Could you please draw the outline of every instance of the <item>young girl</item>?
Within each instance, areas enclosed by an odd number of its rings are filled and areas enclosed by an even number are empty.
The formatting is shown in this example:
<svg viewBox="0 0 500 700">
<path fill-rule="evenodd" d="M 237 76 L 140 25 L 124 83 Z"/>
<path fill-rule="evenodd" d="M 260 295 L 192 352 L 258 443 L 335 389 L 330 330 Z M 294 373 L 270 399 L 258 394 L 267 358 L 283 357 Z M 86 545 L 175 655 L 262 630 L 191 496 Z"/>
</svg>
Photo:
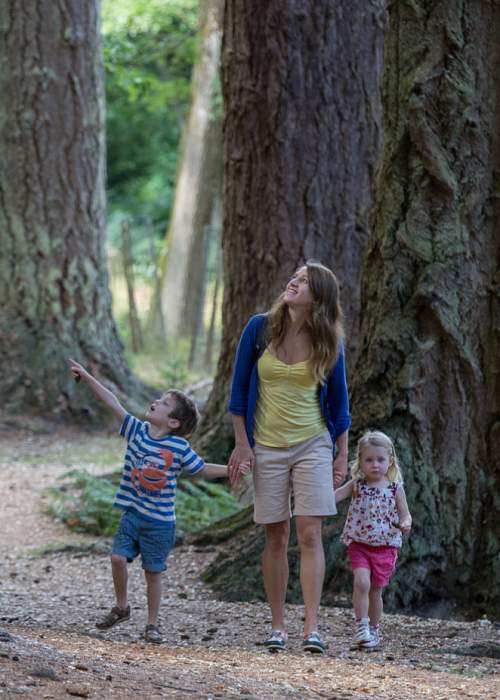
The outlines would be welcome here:
<svg viewBox="0 0 500 700">
<path fill-rule="evenodd" d="M 351 469 L 352 479 L 334 493 L 338 502 L 350 496 L 352 498 L 341 539 L 348 547 L 348 555 L 352 566 L 354 578 L 353 593 L 353 606 L 356 620 L 355 645 L 366 648 L 374 648 L 380 644 L 379 625 L 383 609 L 382 590 L 388 584 L 394 569 L 402 538 L 400 533 L 409 534 L 412 521 L 402 483 L 402 476 L 391 438 L 381 432 L 375 431 L 366 433 L 358 442 L 357 455 Z"/>
</svg>

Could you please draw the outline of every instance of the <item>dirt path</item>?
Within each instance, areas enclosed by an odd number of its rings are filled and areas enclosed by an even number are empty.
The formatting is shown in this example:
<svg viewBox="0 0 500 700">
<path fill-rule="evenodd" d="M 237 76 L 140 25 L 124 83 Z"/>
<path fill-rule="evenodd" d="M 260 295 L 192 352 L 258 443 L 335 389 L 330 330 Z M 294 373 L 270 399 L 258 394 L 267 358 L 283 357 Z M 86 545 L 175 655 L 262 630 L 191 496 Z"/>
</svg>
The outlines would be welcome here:
<svg viewBox="0 0 500 700">
<path fill-rule="evenodd" d="M 457 698 L 500 699 L 498 683 L 499 660 L 453 654 L 475 642 L 500 641 L 500 629 L 485 620 L 472 623 L 429 620 L 387 615 L 384 622 L 384 644 L 378 652 L 366 653 L 349 650 L 352 611 L 340 608 L 322 609 L 321 628 L 330 645 L 327 653 L 319 658 L 304 655 L 300 648 L 301 608 L 288 606 L 291 641 L 287 653 L 271 656 L 258 644 L 269 627 L 268 607 L 259 603 L 230 604 L 218 601 L 197 576 L 216 552 L 185 547 L 177 548 L 169 561 L 161 623 L 168 641 L 158 648 L 144 643 L 141 638 L 144 624 L 145 593 L 139 564 L 130 568 L 132 620 L 103 635 L 94 628 L 95 615 L 108 608 L 111 601 L 111 581 L 107 555 L 77 551 L 34 556 L 33 549 L 62 544 L 87 545 L 96 539 L 73 534 L 44 514 L 44 490 L 70 467 L 81 466 L 102 473 L 119 463 L 122 445 L 115 437 L 74 432 L 36 434 L 12 428 L 0 431 L 0 475 L 4 496 L 0 513 L 0 626 L 12 639 L 0 642 L 0 698 L 66 698 L 70 697 L 115 698 L 325 698 L 340 700 L 379 698 L 450 700 Z"/>
</svg>

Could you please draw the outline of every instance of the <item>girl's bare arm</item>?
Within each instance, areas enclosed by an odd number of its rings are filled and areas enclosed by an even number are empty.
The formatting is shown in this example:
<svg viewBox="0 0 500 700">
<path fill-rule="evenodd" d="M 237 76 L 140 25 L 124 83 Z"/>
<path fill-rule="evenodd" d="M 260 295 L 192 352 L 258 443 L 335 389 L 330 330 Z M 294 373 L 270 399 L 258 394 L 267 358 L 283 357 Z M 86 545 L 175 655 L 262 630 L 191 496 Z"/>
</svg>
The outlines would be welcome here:
<svg viewBox="0 0 500 700">
<path fill-rule="evenodd" d="M 337 503 L 347 498 L 352 496 L 353 490 L 354 480 L 351 480 L 339 488 L 335 490 L 335 499 Z"/>
<path fill-rule="evenodd" d="M 399 528 L 404 534 L 408 534 L 410 532 L 412 524 L 412 518 L 408 506 L 404 489 L 401 485 L 397 490 L 395 495 L 396 503 L 397 508 L 399 517 Z"/>
</svg>

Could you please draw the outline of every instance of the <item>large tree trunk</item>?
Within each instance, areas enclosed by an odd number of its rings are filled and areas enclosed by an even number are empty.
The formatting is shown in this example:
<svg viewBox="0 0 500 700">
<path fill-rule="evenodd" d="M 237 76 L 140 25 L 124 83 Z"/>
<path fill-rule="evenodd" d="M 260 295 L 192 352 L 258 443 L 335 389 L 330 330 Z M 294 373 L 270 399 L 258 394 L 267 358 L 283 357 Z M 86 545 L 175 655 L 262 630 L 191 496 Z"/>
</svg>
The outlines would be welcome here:
<svg viewBox="0 0 500 700">
<path fill-rule="evenodd" d="M 222 0 L 203 0 L 200 4 L 200 25 L 202 29 L 199 54 L 194 68 L 192 84 L 193 99 L 188 119 L 183 133 L 173 213 L 166 241 L 168 247 L 161 282 L 161 293 L 168 337 L 187 336 L 195 331 L 197 315 L 202 293 L 202 280 L 206 263 L 204 233 L 210 221 L 214 200 L 217 195 L 222 149 L 222 128 L 220 110 L 216 103 L 222 33 Z"/>
<path fill-rule="evenodd" d="M 98 3 L 70 0 L 63 5 L 45 0 L 19 8 L 17 0 L 5 0 L 0 5 L 0 203 L 0 241 L 2 251 L 0 273 L 0 296 L 2 303 L 0 341 L 2 364 L 0 383 L 3 405 L 15 410 L 41 409 L 45 414 L 80 410 L 89 400 L 85 391 L 76 392 L 67 368 L 67 359 L 71 354 L 114 383 L 117 388 L 133 393 L 137 388 L 123 359 L 122 346 L 112 320 L 104 241 L 105 197 L 104 98 L 102 84 Z"/>
<path fill-rule="evenodd" d="M 364 269 L 359 360 L 353 374 L 354 437 L 368 428 L 381 428 L 394 438 L 403 469 L 415 526 L 402 551 L 395 578 L 384 597 L 386 608 L 410 607 L 444 615 L 458 605 L 465 613 L 499 615 L 499 475 L 496 467 L 500 436 L 499 348 L 500 344 L 499 223 L 498 173 L 500 169 L 500 105 L 497 82 L 500 59 L 500 4 L 487 1 L 469 3 L 444 0 L 430 4 L 423 1 L 391 3 L 385 60 L 385 146 L 376 184 L 373 229 Z M 259 549 L 252 529 L 212 565 L 206 576 L 226 595 L 237 589 L 247 599 L 259 594 L 245 583 L 258 584 Z M 324 600 L 330 600 L 350 582 L 338 537 L 342 516 L 325 531 L 327 570 Z M 237 574 L 248 551 L 252 563 L 243 580 Z M 297 580 L 291 580 L 290 598 L 299 599 Z M 298 557 L 293 547 L 290 556 L 293 571 Z"/>
<path fill-rule="evenodd" d="M 356 334 L 362 252 L 367 236 L 367 208 L 370 201 L 370 179 L 379 150 L 381 109 L 378 86 L 381 69 L 384 19 L 383 3 L 350 0 L 301 3 L 289 0 L 261 4 L 258 9 L 244 0 L 227 0 L 225 9 L 222 65 L 225 112 L 224 139 L 224 164 L 225 168 L 223 245 L 224 267 L 223 335 L 216 379 L 202 425 L 198 444 L 209 456 L 220 459 L 227 457 L 232 440 L 229 420 L 225 414 L 234 353 L 241 330 L 251 314 L 268 307 L 294 269 L 312 256 L 333 267 L 340 277 L 351 351 Z"/>
<path fill-rule="evenodd" d="M 410 3 L 391 3 L 385 62 L 385 143 L 382 165 L 377 180 L 372 234 L 366 258 L 362 300 L 361 354 L 354 376 L 354 426 L 357 431 L 376 425 L 394 438 L 402 461 L 415 528 L 406 545 L 388 600 L 404 605 L 432 605 L 444 598 L 481 611 L 500 611 L 499 492 L 498 452 L 500 445 L 500 304 L 499 235 L 500 107 L 498 81 L 500 62 L 500 4 L 484 0 L 472 3 L 441 0 L 430 4 L 421 0 Z"/>
</svg>

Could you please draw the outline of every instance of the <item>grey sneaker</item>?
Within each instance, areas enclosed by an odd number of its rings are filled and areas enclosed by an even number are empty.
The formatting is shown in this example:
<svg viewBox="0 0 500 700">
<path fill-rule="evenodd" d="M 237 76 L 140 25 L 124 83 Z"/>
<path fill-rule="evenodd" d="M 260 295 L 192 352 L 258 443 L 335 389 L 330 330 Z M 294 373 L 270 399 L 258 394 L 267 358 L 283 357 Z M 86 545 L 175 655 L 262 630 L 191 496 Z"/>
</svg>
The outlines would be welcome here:
<svg viewBox="0 0 500 700">
<path fill-rule="evenodd" d="M 370 642 L 371 636 L 368 623 L 363 620 L 357 623 L 353 641 L 355 645 L 360 646 Z"/>
<path fill-rule="evenodd" d="M 152 624 L 148 624 L 145 629 L 144 637 L 146 641 L 151 643 L 158 644 L 162 644 L 163 640 L 162 634 L 157 626 Z"/>
<path fill-rule="evenodd" d="M 263 645 L 270 651 L 277 651 L 286 649 L 287 634 L 280 630 L 272 630 L 270 637 L 264 641 Z"/>
<path fill-rule="evenodd" d="M 115 625 L 122 622 L 126 621 L 130 619 L 130 606 L 128 606 L 124 609 L 119 608 L 118 606 L 114 606 L 109 613 L 100 619 L 96 621 L 96 627 L 101 630 L 109 629 Z"/>
<path fill-rule="evenodd" d="M 370 635 L 370 639 L 366 642 L 362 643 L 362 648 L 369 649 L 374 649 L 380 646 L 380 635 L 378 626 L 376 627 L 371 627 L 371 625 L 369 629 Z"/>
<path fill-rule="evenodd" d="M 318 632 L 312 632 L 304 638 L 303 645 L 303 649 L 312 653 L 323 653 L 326 649 L 326 645 L 320 636 Z"/>
</svg>

